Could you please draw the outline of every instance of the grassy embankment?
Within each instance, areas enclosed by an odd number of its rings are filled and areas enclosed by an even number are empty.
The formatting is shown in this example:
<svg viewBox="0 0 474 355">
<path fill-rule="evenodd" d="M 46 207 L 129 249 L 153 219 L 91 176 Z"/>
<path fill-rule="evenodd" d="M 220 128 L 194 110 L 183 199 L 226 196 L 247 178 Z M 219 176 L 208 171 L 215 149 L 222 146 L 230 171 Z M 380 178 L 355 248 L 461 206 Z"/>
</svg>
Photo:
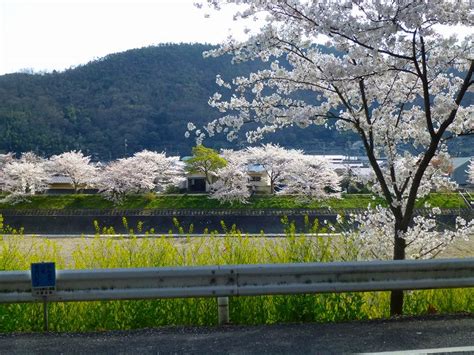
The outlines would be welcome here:
<svg viewBox="0 0 474 355">
<path fill-rule="evenodd" d="M 161 195 L 149 194 L 128 196 L 120 205 L 115 205 L 110 201 L 106 200 L 99 195 L 72 195 L 38 195 L 30 197 L 30 202 L 22 202 L 15 205 L 0 203 L 0 209 L 93 209 L 159 209 L 163 208 L 176 209 L 218 209 L 222 208 L 245 209 L 255 209 L 278 208 L 284 209 L 297 208 L 330 208 L 335 210 L 349 208 L 365 208 L 369 205 L 374 206 L 378 204 L 384 205 L 384 200 L 367 195 L 346 194 L 341 197 L 320 201 L 305 201 L 300 198 L 291 196 L 257 196 L 250 199 L 249 203 L 245 204 L 236 203 L 232 205 L 227 203 L 222 205 L 216 200 L 210 199 L 205 195 Z M 462 208 L 466 207 L 461 197 L 455 193 L 433 193 L 417 202 L 417 207 L 424 207 L 426 201 L 433 207 L 448 208 Z"/>
<path fill-rule="evenodd" d="M 358 247 L 353 239 L 344 239 L 300 236 L 295 233 L 293 228 L 289 225 L 286 238 L 253 238 L 242 235 L 237 230 L 230 230 L 226 237 L 185 238 L 176 240 L 171 238 L 127 238 L 119 239 L 103 238 L 99 235 L 91 239 L 82 238 L 62 243 L 56 240 L 23 237 L 19 235 L 0 238 L 0 270 L 27 270 L 31 262 L 46 261 L 55 261 L 59 269 L 73 269 L 204 265 L 312 262 L 326 262 L 358 259 Z M 77 331 L 153 327 L 165 325 L 215 325 L 217 321 L 217 308 L 216 299 L 193 299 L 66 303 L 58 303 L 50 305 L 50 323 L 52 331 Z M 387 317 L 389 312 L 389 296 L 387 292 L 355 293 L 284 296 L 234 297 L 230 300 L 231 321 L 236 324 L 265 324 L 287 322 L 326 322 Z M 474 289 L 452 289 L 407 292 L 404 314 L 420 315 L 429 312 L 474 312 Z M 0 305 L 0 331 L 39 331 L 42 326 L 42 310 L 40 304 Z M 308 230 L 325 232 L 319 225 L 309 223 Z"/>
</svg>

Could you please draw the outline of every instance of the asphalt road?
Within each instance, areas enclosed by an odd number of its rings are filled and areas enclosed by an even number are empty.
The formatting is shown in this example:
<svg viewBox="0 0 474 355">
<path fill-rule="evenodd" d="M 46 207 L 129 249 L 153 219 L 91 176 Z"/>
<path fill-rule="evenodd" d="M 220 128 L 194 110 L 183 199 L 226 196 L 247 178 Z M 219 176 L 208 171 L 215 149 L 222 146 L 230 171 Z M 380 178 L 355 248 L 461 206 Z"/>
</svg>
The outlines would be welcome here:
<svg viewBox="0 0 474 355">
<path fill-rule="evenodd" d="M 261 326 L 187 327 L 173 327 L 128 331 L 84 333 L 53 333 L 7 334 L 0 335 L 0 354 L 136 354 L 306 354 L 330 354 L 406 351 L 413 354 L 415 350 L 427 349 L 417 353 L 449 352 L 459 354 L 474 354 L 474 315 L 438 316 L 330 324 L 296 324 Z"/>
</svg>

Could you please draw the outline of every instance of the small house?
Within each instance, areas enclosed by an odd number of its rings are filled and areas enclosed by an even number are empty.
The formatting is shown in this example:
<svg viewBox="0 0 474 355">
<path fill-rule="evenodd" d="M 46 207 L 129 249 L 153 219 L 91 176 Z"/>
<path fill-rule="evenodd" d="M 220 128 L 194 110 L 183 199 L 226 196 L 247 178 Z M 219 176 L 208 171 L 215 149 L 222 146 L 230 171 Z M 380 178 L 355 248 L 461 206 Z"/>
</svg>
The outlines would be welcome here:
<svg viewBox="0 0 474 355">
<path fill-rule="evenodd" d="M 249 182 L 248 186 L 252 193 L 261 194 L 266 194 L 271 193 L 271 189 L 270 182 L 268 175 L 264 168 L 259 164 L 249 164 L 247 167 L 247 171 L 249 178 Z"/>
<path fill-rule="evenodd" d="M 185 190 L 192 193 L 205 193 L 210 191 L 210 184 L 206 180 L 205 174 L 201 173 L 186 173 L 186 179 L 184 185 Z M 217 176 L 211 175 L 211 183 L 217 180 Z"/>
<path fill-rule="evenodd" d="M 72 179 L 68 176 L 58 175 L 53 175 L 48 182 L 48 187 L 44 193 L 51 194 L 75 194 L 74 185 Z M 85 185 L 81 185 L 79 188 L 79 192 L 89 194 L 97 193 L 98 190 L 89 186 Z"/>
</svg>

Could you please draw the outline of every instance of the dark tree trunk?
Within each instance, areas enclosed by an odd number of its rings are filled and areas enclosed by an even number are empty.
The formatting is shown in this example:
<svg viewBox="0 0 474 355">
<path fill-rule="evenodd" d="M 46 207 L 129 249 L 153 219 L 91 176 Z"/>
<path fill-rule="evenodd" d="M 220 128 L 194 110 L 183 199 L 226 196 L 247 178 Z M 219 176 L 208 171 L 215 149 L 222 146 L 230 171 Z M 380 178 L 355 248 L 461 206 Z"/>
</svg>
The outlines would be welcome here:
<svg viewBox="0 0 474 355">
<path fill-rule="evenodd" d="M 403 311 L 404 295 L 404 290 L 391 290 L 390 307 L 390 316 L 402 315 Z M 393 256 L 394 254 L 393 260 L 405 260 L 405 255 L 406 243 L 405 239 L 401 238 L 396 235 L 395 238 Z M 401 229 L 397 229 L 394 233 L 398 233 Z"/>
</svg>

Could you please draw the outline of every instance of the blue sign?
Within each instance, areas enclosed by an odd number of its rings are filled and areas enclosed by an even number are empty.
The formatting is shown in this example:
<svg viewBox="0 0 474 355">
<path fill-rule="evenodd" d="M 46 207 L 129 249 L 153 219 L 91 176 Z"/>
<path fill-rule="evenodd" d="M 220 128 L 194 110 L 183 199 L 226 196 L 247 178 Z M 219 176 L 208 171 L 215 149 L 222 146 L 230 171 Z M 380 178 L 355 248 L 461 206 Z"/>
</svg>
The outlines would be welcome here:
<svg viewBox="0 0 474 355">
<path fill-rule="evenodd" d="M 31 263 L 31 273 L 32 287 L 33 289 L 38 288 L 55 288 L 56 284 L 56 280 L 55 263 L 53 262 L 47 262 L 43 263 Z"/>
</svg>

